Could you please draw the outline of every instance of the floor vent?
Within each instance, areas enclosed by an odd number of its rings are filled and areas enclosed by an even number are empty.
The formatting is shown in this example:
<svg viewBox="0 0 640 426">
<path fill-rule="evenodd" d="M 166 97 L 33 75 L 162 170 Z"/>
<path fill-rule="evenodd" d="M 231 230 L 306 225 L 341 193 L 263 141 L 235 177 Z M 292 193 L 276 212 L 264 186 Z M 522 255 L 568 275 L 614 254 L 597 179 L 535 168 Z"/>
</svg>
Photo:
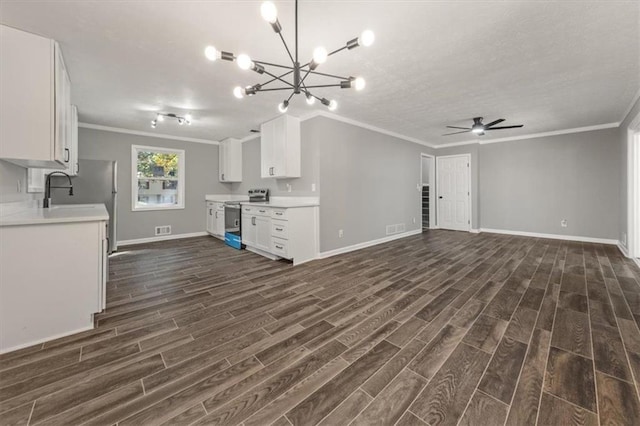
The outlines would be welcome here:
<svg viewBox="0 0 640 426">
<path fill-rule="evenodd" d="M 169 235 L 171 234 L 171 226 L 169 225 L 165 226 L 159 226 L 155 227 L 155 234 L 156 236 Z"/>
</svg>

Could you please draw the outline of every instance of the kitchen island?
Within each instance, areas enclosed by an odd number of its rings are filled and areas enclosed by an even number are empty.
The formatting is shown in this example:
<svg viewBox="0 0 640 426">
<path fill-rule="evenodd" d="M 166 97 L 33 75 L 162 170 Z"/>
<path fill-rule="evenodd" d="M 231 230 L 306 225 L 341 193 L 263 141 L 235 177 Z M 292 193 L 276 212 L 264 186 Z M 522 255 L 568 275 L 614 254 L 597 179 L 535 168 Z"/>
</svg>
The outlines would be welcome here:
<svg viewBox="0 0 640 426">
<path fill-rule="evenodd" d="M 0 217 L 0 354 L 90 329 L 94 327 L 93 314 L 103 311 L 106 301 L 106 281 L 108 265 L 108 212 L 103 204 L 87 204 L 83 205 L 60 205 L 47 209 L 31 207 L 13 211 Z"/>
</svg>

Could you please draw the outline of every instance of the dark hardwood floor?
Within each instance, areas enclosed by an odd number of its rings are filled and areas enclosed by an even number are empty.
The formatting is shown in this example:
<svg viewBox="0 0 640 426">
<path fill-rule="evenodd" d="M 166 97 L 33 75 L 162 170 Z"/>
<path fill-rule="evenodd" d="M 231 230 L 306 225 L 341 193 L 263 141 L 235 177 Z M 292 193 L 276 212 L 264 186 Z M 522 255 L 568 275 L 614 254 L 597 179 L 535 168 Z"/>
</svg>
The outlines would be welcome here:
<svg viewBox="0 0 640 426">
<path fill-rule="evenodd" d="M 430 231 L 421 235 L 298 266 L 231 249 L 215 238 L 204 237 L 127 247 L 111 258 L 107 311 L 97 316 L 97 329 L 0 356 L 0 424 L 185 425 L 235 424 L 254 425 L 491 425 L 640 424 L 640 328 L 640 270 L 613 246 L 488 234 Z"/>
</svg>

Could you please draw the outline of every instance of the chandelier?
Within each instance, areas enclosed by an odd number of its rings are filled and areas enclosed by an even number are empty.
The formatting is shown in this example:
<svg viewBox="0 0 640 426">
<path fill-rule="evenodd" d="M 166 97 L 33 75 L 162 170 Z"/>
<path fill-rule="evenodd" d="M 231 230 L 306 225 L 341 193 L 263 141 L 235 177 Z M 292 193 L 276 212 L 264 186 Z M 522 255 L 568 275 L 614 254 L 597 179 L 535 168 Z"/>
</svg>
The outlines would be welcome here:
<svg viewBox="0 0 640 426">
<path fill-rule="evenodd" d="M 219 51 L 214 46 L 208 46 L 205 50 L 205 57 L 211 61 L 219 59 L 229 61 L 235 61 L 242 70 L 251 70 L 261 75 L 272 77 L 265 82 L 244 87 L 237 86 L 233 90 L 234 97 L 241 99 L 246 96 L 252 96 L 259 92 L 274 91 L 291 91 L 290 95 L 278 106 L 278 110 L 285 114 L 293 95 L 304 94 L 307 104 L 313 105 L 317 99 L 331 111 L 337 109 L 337 101 L 315 96 L 310 89 L 334 87 L 339 87 L 343 89 L 351 88 L 362 90 L 365 86 L 365 80 L 361 77 L 347 77 L 315 71 L 321 64 L 325 63 L 328 57 L 346 49 L 350 50 L 360 46 L 370 46 L 375 41 L 374 33 L 369 30 L 363 31 L 360 36 L 346 42 L 344 46 L 329 52 L 322 46 L 314 49 L 312 59 L 302 65 L 299 60 L 298 49 L 298 1 L 295 0 L 295 35 L 294 54 L 289 48 L 282 34 L 282 26 L 278 20 L 276 6 L 270 1 L 263 2 L 261 6 L 261 15 L 272 27 L 281 40 L 291 61 L 291 65 L 284 65 L 255 60 L 244 54 L 235 55 L 229 52 Z M 332 84 L 308 85 L 304 82 L 311 75 L 334 79 Z M 276 82 L 281 83 L 278 87 L 267 86 Z"/>
<path fill-rule="evenodd" d="M 186 125 L 191 125 L 192 118 L 190 114 L 186 114 L 184 117 L 171 113 L 157 113 L 156 118 L 151 121 L 151 127 L 156 129 L 158 121 L 159 122 L 165 121 L 165 118 L 178 120 L 177 121 L 179 125 L 188 124 Z"/>
</svg>

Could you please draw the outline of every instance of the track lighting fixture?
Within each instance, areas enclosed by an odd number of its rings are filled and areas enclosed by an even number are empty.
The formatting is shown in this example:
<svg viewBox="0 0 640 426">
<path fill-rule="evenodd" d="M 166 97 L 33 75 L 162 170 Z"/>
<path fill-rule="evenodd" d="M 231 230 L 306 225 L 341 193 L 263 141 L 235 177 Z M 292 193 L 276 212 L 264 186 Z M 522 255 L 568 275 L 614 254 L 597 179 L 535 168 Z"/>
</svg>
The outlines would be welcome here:
<svg viewBox="0 0 640 426">
<path fill-rule="evenodd" d="M 161 122 L 165 120 L 165 117 L 177 120 L 179 125 L 185 125 L 183 124 L 191 125 L 192 120 L 192 116 L 190 114 L 186 114 L 184 117 L 171 113 L 157 113 L 156 117 L 151 123 L 151 128 L 156 128 L 158 122 Z"/>
<path fill-rule="evenodd" d="M 365 89 L 366 83 L 362 77 L 345 77 L 323 73 L 315 71 L 320 65 L 325 64 L 329 57 L 343 50 L 350 50 L 359 46 L 371 46 L 375 40 L 374 32 L 367 30 L 363 31 L 360 36 L 349 41 L 343 46 L 330 52 L 325 48 L 321 46 L 314 49 L 311 60 L 303 64 L 299 63 L 298 46 L 298 1 L 295 0 L 295 34 L 294 55 L 289 48 L 282 34 L 282 27 L 278 19 L 277 9 L 273 2 L 267 1 L 263 2 L 260 9 L 261 17 L 270 24 L 283 43 L 292 65 L 282 65 L 255 60 L 246 54 L 235 55 L 229 52 L 219 51 L 214 46 L 208 46 L 205 50 L 205 57 L 212 61 L 219 59 L 230 61 L 236 61 L 238 66 L 243 70 L 252 70 L 261 75 L 265 74 L 272 78 L 264 83 L 245 87 L 238 86 L 233 89 L 234 96 L 239 99 L 253 95 L 260 91 L 277 91 L 286 90 L 291 92 L 288 98 L 278 105 L 278 110 L 283 113 L 287 111 L 291 98 L 297 94 L 304 94 L 307 104 L 314 105 L 316 98 L 331 111 L 337 109 L 337 101 L 314 96 L 309 89 L 315 89 L 332 87 L 353 88 L 358 91 Z M 329 78 L 338 79 L 338 83 L 328 84 L 308 85 L 304 82 L 310 75 Z M 283 83 L 283 87 L 267 88 L 262 88 L 276 81 Z M 276 72 L 272 67 L 283 69 L 282 73 Z"/>
</svg>

